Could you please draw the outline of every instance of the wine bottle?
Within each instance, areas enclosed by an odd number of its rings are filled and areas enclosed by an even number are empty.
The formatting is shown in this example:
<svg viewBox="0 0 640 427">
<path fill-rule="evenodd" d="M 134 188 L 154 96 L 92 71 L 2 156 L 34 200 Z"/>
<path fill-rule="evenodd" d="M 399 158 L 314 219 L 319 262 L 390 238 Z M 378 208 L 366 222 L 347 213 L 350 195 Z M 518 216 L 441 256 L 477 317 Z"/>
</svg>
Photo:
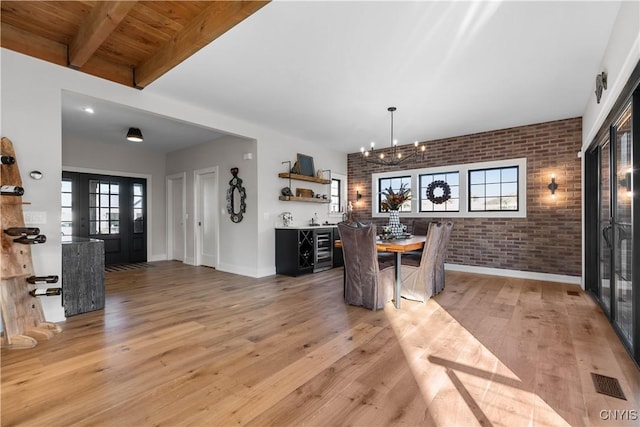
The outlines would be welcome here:
<svg viewBox="0 0 640 427">
<path fill-rule="evenodd" d="M 7 185 L 2 185 L 0 188 L 0 194 L 3 195 L 21 196 L 25 193 L 23 187 L 19 186 Z"/>
<path fill-rule="evenodd" d="M 10 165 L 15 163 L 15 159 L 13 156 L 5 155 L 0 155 L 0 162 L 1 164 Z"/>
<path fill-rule="evenodd" d="M 48 288 L 46 289 L 38 288 L 33 290 L 29 291 L 29 294 L 34 297 L 45 296 L 52 296 L 61 295 L 62 289 L 60 288 Z"/>
<path fill-rule="evenodd" d="M 26 278 L 26 281 L 31 284 L 44 283 L 57 283 L 58 281 L 58 276 L 56 275 L 51 275 L 47 276 L 30 276 Z"/>
<path fill-rule="evenodd" d="M 40 233 L 40 229 L 36 227 L 10 227 L 12 228 L 5 229 L 4 232 L 9 235 L 12 236 L 18 236 L 37 235 Z"/>
<path fill-rule="evenodd" d="M 26 236 L 23 236 L 13 240 L 14 243 L 27 244 L 36 244 L 45 243 L 46 241 L 46 236 L 44 235 L 38 235 L 33 238 L 30 238 Z"/>
</svg>

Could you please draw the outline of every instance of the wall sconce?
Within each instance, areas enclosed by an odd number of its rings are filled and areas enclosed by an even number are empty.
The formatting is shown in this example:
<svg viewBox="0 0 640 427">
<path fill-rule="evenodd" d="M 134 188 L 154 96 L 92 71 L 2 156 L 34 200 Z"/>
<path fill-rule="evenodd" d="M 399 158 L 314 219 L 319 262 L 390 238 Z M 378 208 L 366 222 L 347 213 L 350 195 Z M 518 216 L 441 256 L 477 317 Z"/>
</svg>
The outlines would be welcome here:
<svg viewBox="0 0 640 427">
<path fill-rule="evenodd" d="M 602 72 L 601 74 L 597 74 L 596 79 L 596 87 L 595 91 L 597 103 L 599 104 L 600 102 L 603 90 L 607 90 L 607 76 L 606 72 Z"/>
<path fill-rule="evenodd" d="M 359 190 L 356 190 L 356 202 L 360 202 L 358 201 L 363 197 L 361 193 L 359 193 Z"/>
<path fill-rule="evenodd" d="M 551 181 L 547 187 L 550 190 L 552 199 L 553 198 L 555 198 L 555 191 L 557 190 L 558 186 L 558 185 L 555 181 L 555 174 L 552 174 L 551 177 Z"/>
</svg>

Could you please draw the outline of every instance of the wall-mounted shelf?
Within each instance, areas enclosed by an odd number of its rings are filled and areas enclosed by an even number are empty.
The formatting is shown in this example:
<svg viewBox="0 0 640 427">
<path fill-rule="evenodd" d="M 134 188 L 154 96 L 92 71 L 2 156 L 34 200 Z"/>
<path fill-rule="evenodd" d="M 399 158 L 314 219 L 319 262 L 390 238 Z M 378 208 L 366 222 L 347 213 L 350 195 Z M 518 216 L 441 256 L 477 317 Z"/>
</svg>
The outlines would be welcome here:
<svg viewBox="0 0 640 427">
<path fill-rule="evenodd" d="M 279 173 L 278 175 L 280 178 L 297 180 L 317 183 L 322 184 L 330 184 L 331 180 L 324 179 L 305 175 L 301 175 L 292 173 Z"/>
<path fill-rule="evenodd" d="M 310 202 L 319 203 L 330 203 L 330 200 L 326 199 L 318 198 L 305 197 L 289 196 L 281 196 L 283 195 L 279 196 L 279 200 L 284 201 Z"/>
</svg>

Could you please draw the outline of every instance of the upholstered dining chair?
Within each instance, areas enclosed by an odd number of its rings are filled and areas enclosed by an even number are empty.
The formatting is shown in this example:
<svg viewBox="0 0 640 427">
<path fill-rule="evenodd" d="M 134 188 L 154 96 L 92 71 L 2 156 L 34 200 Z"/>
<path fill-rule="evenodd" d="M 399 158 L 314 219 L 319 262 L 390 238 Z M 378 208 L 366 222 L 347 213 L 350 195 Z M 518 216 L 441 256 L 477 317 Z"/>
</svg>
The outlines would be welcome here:
<svg viewBox="0 0 640 427">
<path fill-rule="evenodd" d="M 401 289 L 401 296 L 408 299 L 425 302 L 434 295 L 435 291 L 437 266 L 437 255 L 443 233 L 444 227 L 443 223 L 430 223 L 427 233 L 425 244 L 420 261 L 418 266 L 411 265 L 403 263 L 401 267 L 401 276 L 402 280 Z"/>
<path fill-rule="evenodd" d="M 437 253 L 437 257 L 436 261 L 437 265 L 435 283 L 435 294 L 439 293 L 444 289 L 445 285 L 445 276 L 444 261 L 446 258 L 446 254 L 453 226 L 453 221 L 448 221 L 444 224 L 444 228 L 442 232 L 442 235 Z"/>
<path fill-rule="evenodd" d="M 403 261 L 405 264 L 410 265 L 417 267 L 420 264 L 422 256 L 422 249 L 410 251 L 402 254 Z M 426 220 L 414 220 L 412 226 L 412 234 L 416 236 L 426 236 L 427 234 L 430 222 Z"/>
<path fill-rule="evenodd" d="M 344 279 L 344 297 L 347 304 L 359 306 L 374 310 L 383 308 L 386 302 L 390 301 L 393 296 L 394 275 L 395 267 L 390 267 L 380 270 L 378 265 L 376 243 L 376 226 L 372 224 L 366 225 L 358 223 L 350 223 L 342 222 L 337 225 L 342 245 L 345 272 Z"/>
<path fill-rule="evenodd" d="M 412 234 L 415 235 L 426 235 L 428 230 L 429 224 L 430 222 L 423 220 L 414 220 L 413 223 L 412 230 Z"/>
</svg>

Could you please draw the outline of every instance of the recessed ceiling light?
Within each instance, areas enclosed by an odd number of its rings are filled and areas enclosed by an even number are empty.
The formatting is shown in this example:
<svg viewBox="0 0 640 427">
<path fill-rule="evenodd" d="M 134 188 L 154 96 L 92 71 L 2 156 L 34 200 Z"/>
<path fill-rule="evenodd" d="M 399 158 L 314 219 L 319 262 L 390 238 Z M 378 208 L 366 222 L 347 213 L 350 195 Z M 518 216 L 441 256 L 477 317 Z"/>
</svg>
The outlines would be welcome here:
<svg viewBox="0 0 640 427">
<path fill-rule="evenodd" d="M 84 107 L 83 110 L 84 111 L 89 114 L 94 114 L 94 112 L 93 108 L 89 107 Z"/>
</svg>

